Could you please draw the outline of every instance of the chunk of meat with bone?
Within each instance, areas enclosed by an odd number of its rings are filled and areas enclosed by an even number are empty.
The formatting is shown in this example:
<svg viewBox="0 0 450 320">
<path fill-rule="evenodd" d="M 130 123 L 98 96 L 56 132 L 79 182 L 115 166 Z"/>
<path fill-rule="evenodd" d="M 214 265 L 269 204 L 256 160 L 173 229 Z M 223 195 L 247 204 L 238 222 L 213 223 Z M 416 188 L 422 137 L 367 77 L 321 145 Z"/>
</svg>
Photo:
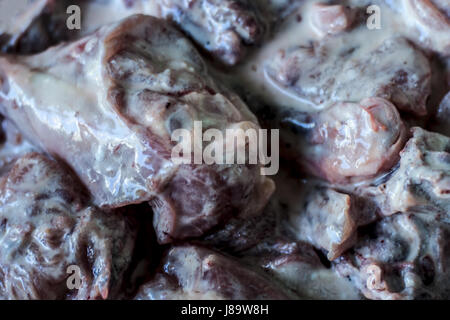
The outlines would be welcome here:
<svg viewBox="0 0 450 320">
<path fill-rule="evenodd" d="M 415 29 L 418 29 L 419 32 L 415 32 L 418 42 L 435 51 L 446 56 L 450 56 L 450 0 L 401 0 L 402 8 L 401 12 L 407 25 Z"/>
<path fill-rule="evenodd" d="M 98 16 L 107 10 L 111 16 L 103 18 L 109 21 L 116 21 L 136 13 L 145 14 L 172 20 L 201 47 L 211 54 L 219 61 L 227 65 L 233 65 L 237 63 L 243 58 L 246 46 L 256 44 L 263 35 L 263 25 L 258 19 L 251 1 L 243 0 L 136 0 L 132 1 L 122 0 L 111 0 L 107 1 L 80 2 L 88 17 L 83 27 L 90 31 L 101 25 Z"/>
<path fill-rule="evenodd" d="M 0 299 L 102 299 L 113 298 L 120 288 L 123 274 L 128 267 L 133 249 L 135 233 L 129 219 L 120 212 L 105 213 L 90 205 L 80 184 L 62 167 L 56 162 L 36 153 L 31 153 L 17 160 L 13 167 L 0 181 Z M 77 285 L 69 279 L 68 270 L 81 280 L 79 289 L 69 289 L 68 284 Z M 70 270 L 71 265 L 77 267 Z"/>
<path fill-rule="evenodd" d="M 0 108 L 3 114 L 14 121 L 32 141 L 50 153 L 65 160 L 80 177 L 93 195 L 96 205 L 112 208 L 150 201 L 154 210 L 155 226 L 160 243 L 165 243 L 177 239 L 197 236 L 233 215 L 249 216 L 261 211 L 274 188 L 273 182 L 260 174 L 260 165 L 231 165 L 181 164 L 170 156 L 176 143 L 170 139 L 175 129 L 185 129 L 194 137 L 195 121 L 202 121 L 203 129 L 214 128 L 220 130 L 258 128 L 257 120 L 238 97 L 220 88 L 209 76 L 201 58 L 193 46 L 183 36 L 164 21 L 149 16 L 135 15 L 115 24 L 103 27 L 95 33 L 76 42 L 52 48 L 39 55 L 28 57 L 0 57 L 0 76 L 3 72 L 3 89 L 0 95 Z"/>
<path fill-rule="evenodd" d="M 328 35 L 337 34 L 344 31 L 350 27 L 352 23 L 352 16 L 350 11 L 345 6 L 341 5 L 329 5 L 321 3 L 314 3 L 311 8 L 311 10 L 309 13 L 309 17 L 312 25 L 316 33 L 321 37 Z"/>
<path fill-rule="evenodd" d="M 257 299 L 287 299 L 291 297 L 278 285 L 269 281 L 265 276 L 240 263 L 235 259 L 205 248 L 193 245 L 184 245 L 174 247 L 169 251 L 164 259 L 162 268 L 150 281 L 142 286 L 135 299 L 142 300 L 191 299 L 198 300 L 224 299 L 228 300 Z"/>
<path fill-rule="evenodd" d="M 340 37 L 338 38 L 328 38 L 320 43 L 309 46 L 299 46 L 281 50 L 275 58 L 267 62 L 265 68 L 266 75 L 273 85 L 309 103 L 314 107 L 320 106 L 327 107 L 336 102 L 356 102 L 369 97 L 381 97 L 391 101 L 398 108 L 419 115 L 427 114 L 426 101 L 430 93 L 431 77 L 431 71 L 428 59 L 404 38 L 390 38 L 378 45 L 376 41 L 357 47 L 352 46 L 353 37 Z M 403 59 L 397 59 L 400 54 Z"/>
<path fill-rule="evenodd" d="M 412 211 L 429 212 L 437 212 L 449 218 L 450 208 L 450 138 L 439 134 L 426 131 L 417 127 L 412 129 L 413 133 L 413 137 L 409 140 L 401 154 L 400 166 L 385 184 L 378 186 L 381 195 L 377 196 L 384 215 L 389 215 L 399 212 L 408 212 Z"/>
<path fill-rule="evenodd" d="M 448 299 L 450 295 L 449 276 L 448 269 L 450 265 L 450 227 L 447 222 L 441 221 L 438 215 L 430 213 L 426 214 L 422 213 L 412 214 L 402 213 L 384 219 L 373 226 L 373 231 L 365 235 L 356 246 L 353 251 L 340 258 L 335 266 L 338 273 L 345 278 L 349 277 L 368 299 Z"/>
<path fill-rule="evenodd" d="M 397 162 L 399 153 L 403 146 L 405 139 L 405 127 L 396 108 L 389 101 L 379 98 L 370 98 L 362 101 L 358 104 L 352 103 L 339 103 L 327 110 L 312 114 L 308 114 L 289 111 L 281 117 L 282 126 L 290 128 L 291 132 L 286 131 L 282 134 L 284 142 L 287 146 L 286 154 L 293 157 L 306 168 L 308 172 L 332 182 L 345 182 L 351 179 L 355 180 L 372 176 L 389 169 Z"/>
<path fill-rule="evenodd" d="M 66 8 L 68 5 L 65 1 L 47 0 L 9 0 L 0 2 L 0 51 L 26 53 L 30 53 L 42 51 L 51 45 L 67 38 L 69 32 L 65 24 L 66 12 Z"/>
</svg>

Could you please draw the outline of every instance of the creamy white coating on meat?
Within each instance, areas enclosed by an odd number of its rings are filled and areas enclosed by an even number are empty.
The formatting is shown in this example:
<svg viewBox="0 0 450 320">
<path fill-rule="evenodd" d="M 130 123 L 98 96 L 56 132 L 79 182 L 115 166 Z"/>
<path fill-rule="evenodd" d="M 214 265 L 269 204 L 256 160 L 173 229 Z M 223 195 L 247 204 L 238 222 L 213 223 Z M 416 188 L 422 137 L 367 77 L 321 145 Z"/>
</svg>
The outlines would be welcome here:
<svg viewBox="0 0 450 320">
<path fill-rule="evenodd" d="M 103 212 L 90 204 L 83 188 L 71 174 L 57 163 L 41 154 L 31 153 L 18 159 L 13 166 L 0 180 L 0 299 L 102 299 L 113 298 L 121 288 L 123 275 L 129 265 L 133 251 L 135 234 L 130 221 L 120 212 Z M 79 268 L 81 284 L 78 290 L 69 290 L 67 268 L 73 265 Z"/>
<path fill-rule="evenodd" d="M 131 0 L 81 1 L 83 20 L 82 36 L 138 12 L 168 19 L 199 47 L 206 63 L 186 39 L 165 30 L 152 37 L 146 27 L 136 27 L 130 18 L 125 23 L 99 29 L 93 35 L 30 58 L 0 58 L 0 108 L 40 147 L 70 163 L 82 152 L 95 150 L 94 162 L 84 161 L 74 168 L 97 199 L 105 199 L 98 190 L 110 192 L 102 204 L 115 207 L 149 200 L 154 210 L 154 225 L 160 244 L 196 237 L 197 244 L 176 243 L 163 255 L 158 268 L 140 271 L 147 275 L 135 299 L 449 299 L 450 293 L 449 262 L 450 162 L 449 157 L 450 93 L 444 96 L 450 89 L 450 0 L 345 0 L 341 1 L 311 0 Z M 258 166 L 177 166 L 168 159 L 170 133 L 177 128 L 192 128 L 192 120 L 201 119 L 210 127 L 223 131 L 231 127 L 259 129 L 258 122 L 238 97 L 219 84 L 223 82 L 241 95 L 264 126 L 281 130 L 282 171 L 274 178 L 278 189 L 269 200 L 274 188 L 272 181 L 259 176 Z M 25 142 L 14 147 L 9 140 L 0 151 L 1 172 L 8 172 L 10 162 L 31 147 Z M 373 4 L 381 7 L 381 29 L 368 30 L 366 8 Z M 22 109 L 42 104 L 50 107 L 23 114 Z M 54 134 L 66 127 L 65 140 Z M 90 296 L 106 297 L 102 288 Z M 86 168 L 94 168 L 95 176 L 86 176 Z M 48 87 L 56 88 L 51 96 L 46 91 Z M 83 293 L 69 298 L 87 298 Z M 99 189 L 98 179 L 105 179 Z M 39 122 L 31 121 L 37 114 Z"/>
<path fill-rule="evenodd" d="M 50 45 L 68 38 L 70 32 L 65 27 L 65 13 L 68 2 L 64 0 L 7 0 L 0 2 L 0 51 L 27 53 L 38 52 L 44 50 Z"/>
<path fill-rule="evenodd" d="M 281 288 L 276 282 L 272 282 L 262 275 L 232 258 L 208 249 L 194 245 L 185 244 L 171 248 L 163 260 L 161 271 L 157 272 L 154 277 L 141 287 L 136 297 L 139 300 L 161 300 L 170 299 L 203 300 L 219 299 L 238 300 L 246 299 L 261 300 L 268 299 L 272 300 L 289 299 L 290 295 Z"/>
<path fill-rule="evenodd" d="M 338 273 L 346 278 L 350 278 L 355 286 L 359 288 L 367 299 L 449 299 L 450 287 L 448 268 L 450 262 L 449 237 L 450 225 L 434 213 L 402 213 L 383 219 L 372 227 L 373 231 L 363 236 L 354 249 L 339 259 L 334 266 Z"/>
<path fill-rule="evenodd" d="M 440 134 L 427 131 L 417 127 L 412 129 L 413 133 L 413 137 L 409 140 L 401 154 L 401 159 L 399 163 L 399 167 L 393 174 L 388 181 L 378 187 L 378 200 L 384 214 L 389 215 L 399 212 L 409 212 L 414 211 L 425 212 L 429 211 L 441 214 L 444 220 L 448 221 L 450 210 L 450 138 Z"/>
<path fill-rule="evenodd" d="M 170 139 L 175 130 L 183 128 L 189 131 L 193 138 L 194 121 L 202 121 L 204 130 L 214 128 L 224 132 L 228 128 L 259 129 L 257 120 L 238 97 L 217 85 L 209 75 L 201 57 L 188 40 L 164 21 L 151 17 L 136 15 L 115 24 L 104 27 L 91 35 L 72 43 L 52 48 L 41 54 L 24 58 L 4 57 L 0 58 L 3 87 L 0 102 L 3 114 L 12 119 L 33 142 L 44 150 L 65 160 L 75 171 L 93 195 L 96 204 L 103 207 L 115 207 L 151 201 L 159 241 L 165 243 L 177 238 L 197 236 L 234 215 L 249 216 L 260 212 L 273 190 L 273 182 L 260 174 L 259 165 L 181 165 L 173 161 L 171 152 L 176 143 Z"/>
</svg>

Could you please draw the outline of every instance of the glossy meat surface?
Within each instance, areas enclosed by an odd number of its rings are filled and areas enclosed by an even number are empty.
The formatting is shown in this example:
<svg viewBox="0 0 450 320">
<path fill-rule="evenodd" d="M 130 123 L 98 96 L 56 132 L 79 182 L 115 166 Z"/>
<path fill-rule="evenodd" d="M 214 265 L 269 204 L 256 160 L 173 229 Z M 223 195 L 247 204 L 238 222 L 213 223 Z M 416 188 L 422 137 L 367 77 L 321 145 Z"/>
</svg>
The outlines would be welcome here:
<svg viewBox="0 0 450 320">
<path fill-rule="evenodd" d="M 142 286 L 136 297 L 139 300 L 148 300 L 183 299 L 192 300 L 227 299 L 236 300 L 242 299 L 273 300 L 286 299 L 290 298 L 277 284 L 273 283 L 264 276 L 243 265 L 234 259 L 213 251 L 198 246 L 185 244 L 171 248 L 163 260 L 163 267 L 150 281 Z"/>
<path fill-rule="evenodd" d="M 164 21 L 151 17 L 136 15 L 116 24 L 106 26 L 91 35 L 72 43 L 52 48 L 39 55 L 23 58 L 4 57 L 0 59 L 3 88 L 0 99 L 1 111 L 16 123 L 36 145 L 66 161 L 76 172 L 92 194 L 97 205 L 110 208 L 150 201 L 155 213 L 155 225 L 159 241 L 163 243 L 179 238 L 198 236 L 218 223 L 235 215 L 253 215 L 261 210 L 273 190 L 273 182 L 261 175 L 258 165 L 181 165 L 171 160 L 171 152 L 176 143 L 170 139 L 174 130 L 183 128 L 193 132 L 195 121 L 202 121 L 204 130 L 214 128 L 224 131 L 228 128 L 258 128 L 257 120 L 238 97 L 217 85 L 208 74 L 202 59 L 188 40 Z M 43 88 L 51 88 L 50 94 Z"/>
<path fill-rule="evenodd" d="M 281 135 L 284 141 L 284 153 L 296 160 L 306 168 L 308 173 L 325 179 L 332 182 L 344 182 L 350 179 L 361 179 L 373 176 L 391 168 L 398 160 L 398 155 L 405 143 L 406 131 L 402 120 L 394 105 L 385 99 L 377 98 L 370 98 L 357 103 L 339 103 L 326 110 L 311 114 L 292 112 L 281 113 L 280 122 L 284 131 Z"/>
<path fill-rule="evenodd" d="M 129 265 L 134 246 L 135 234 L 131 220 L 119 212 L 103 212 L 90 204 L 83 188 L 69 172 L 54 161 L 39 153 L 30 153 L 18 159 L 10 170 L 0 179 L 0 299 L 101 299 L 114 298 L 121 288 L 123 275 Z M 79 289 L 69 289 L 67 269 L 71 266 L 77 266 L 80 271 L 79 275 L 81 282 Z"/>
<path fill-rule="evenodd" d="M 0 2 L 0 51 L 26 53 L 32 53 L 42 51 L 51 45 L 68 38 L 70 32 L 65 25 L 65 15 L 68 4 L 65 0 L 34 0 L 30 1 L 24 0 L 9 0 Z"/>
</svg>

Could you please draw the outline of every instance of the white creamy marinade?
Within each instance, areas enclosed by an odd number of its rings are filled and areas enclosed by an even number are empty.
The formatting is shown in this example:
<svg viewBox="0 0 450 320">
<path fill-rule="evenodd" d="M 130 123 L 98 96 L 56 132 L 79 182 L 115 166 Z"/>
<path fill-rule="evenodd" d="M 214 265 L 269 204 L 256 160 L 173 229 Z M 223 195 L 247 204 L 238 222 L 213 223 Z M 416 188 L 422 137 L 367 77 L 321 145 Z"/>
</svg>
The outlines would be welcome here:
<svg viewBox="0 0 450 320">
<path fill-rule="evenodd" d="M 450 1 L 444 0 L 82 0 L 70 2 L 81 6 L 82 29 L 63 33 L 57 26 L 67 1 L 36 0 L 0 3 L 0 48 L 9 54 L 0 54 L 0 108 L 3 132 L 0 148 L 0 299 L 358 299 L 449 299 L 450 293 Z M 280 172 L 271 178 L 260 176 L 259 165 L 178 165 L 170 159 L 172 131 L 181 128 L 193 131 L 193 122 L 201 119 L 204 128 L 280 129 Z M 85 286 L 75 292 L 65 288 L 65 267 L 80 263 Z M 369 29 L 367 8 L 374 4 L 380 9 L 381 29 Z M 43 28 L 42 21 L 52 21 L 51 27 Z M 70 41 L 45 49 L 66 38 Z M 41 52 L 30 56 L 21 55 L 30 52 Z"/>
</svg>

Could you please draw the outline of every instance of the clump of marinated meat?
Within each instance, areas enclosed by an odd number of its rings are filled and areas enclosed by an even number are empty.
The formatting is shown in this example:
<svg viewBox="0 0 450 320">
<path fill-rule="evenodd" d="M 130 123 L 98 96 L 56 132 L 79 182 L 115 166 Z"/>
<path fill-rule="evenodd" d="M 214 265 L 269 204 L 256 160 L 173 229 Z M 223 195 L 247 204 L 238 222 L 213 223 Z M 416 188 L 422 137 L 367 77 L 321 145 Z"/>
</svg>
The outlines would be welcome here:
<svg viewBox="0 0 450 320">
<path fill-rule="evenodd" d="M 412 129 L 413 135 L 402 152 L 399 167 L 386 182 L 378 187 L 380 195 L 378 197 L 383 214 L 389 215 L 399 212 L 409 212 L 413 211 L 438 213 L 447 217 L 450 211 L 450 138 L 440 134 L 427 131 L 421 128 L 417 127 Z"/>
<path fill-rule="evenodd" d="M 366 298 L 371 299 L 448 299 L 450 295 L 449 269 L 450 265 L 450 226 L 438 214 L 426 213 L 401 213 L 384 219 L 374 225 L 371 231 L 366 230 L 361 239 L 352 251 L 340 258 L 334 266 L 337 271 L 342 277 L 350 278 L 353 284 L 360 289 Z"/>
<path fill-rule="evenodd" d="M 380 97 L 389 100 L 399 109 L 409 111 L 418 115 L 423 115 L 427 114 L 426 101 L 430 93 L 430 83 L 431 73 L 429 61 L 424 55 L 404 38 L 395 37 L 386 39 L 380 45 L 376 42 L 358 46 L 352 45 L 351 32 L 344 37 L 335 37 L 316 43 L 280 48 L 278 55 L 266 63 L 266 74 L 273 84 L 316 107 L 321 106 L 328 107 L 336 102 L 357 102 L 369 97 Z"/>
<path fill-rule="evenodd" d="M 348 299 L 361 299 L 358 289 L 346 279 L 342 279 L 328 266 L 323 264 L 315 250 L 308 244 L 290 240 L 286 238 L 271 239 L 267 239 L 256 247 L 244 253 L 242 259 L 251 265 L 258 265 L 276 279 L 292 290 L 302 299 L 329 299 L 333 300 Z"/>
<path fill-rule="evenodd" d="M 261 37 L 264 29 L 258 20 L 254 10 L 251 10 L 251 1 L 241 0 L 192 0 L 188 1 L 180 0 L 166 0 L 160 2 L 162 16 L 168 18 L 172 19 L 202 47 L 213 54 L 220 61 L 228 65 L 234 65 L 241 60 L 245 52 L 245 45 L 256 44 Z"/>
<path fill-rule="evenodd" d="M 450 56 L 450 2 L 447 0 L 401 0 L 400 10 L 406 23 L 409 27 L 413 28 L 412 37 L 413 38 L 423 45 L 437 52 L 446 56 Z"/>
<path fill-rule="evenodd" d="M 172 151 L 177 142 L 171 140 L 172 133 L 178 129 L 187 129 L 193 137 L 194 121 L 202 121 L 203 129 L 214 128 L 223 132 L 227 129 L 258 129 L 257 120 L 238 97 L 219 87 L 210 77 L 201 57 L 189 41 L 166 22 L 149 16 L 135 15 L 115 24 L 103 27 L 92 35 L 75 42 L 52 48 L 39 55 L 28 57 L 0 57 L 0 69 L 4 72 L 6 84 L 0 95 L 0 106 L 3 113 L 20 127 L 23 133 L 44 150 L 65 160 L 80 177 L 93 195 L 97 205 L 112 208 L 150 201 L 154 211 L 155 226 L 159 242 L 164 243 L 177 239 L 198 236 L 234 215 L 249 216 L 261 211 L 273 190 L 273 182 L 260 174 L 260 165 L 232 165 L 180 164 L 172 159 Z"/>
<path fill-rule="evenodd" d="M 190 300 L 217 299 L 237 300 L 248 299 L 256 300 L 267 299 L 289 299 L 290 295 L 279 285 L 269 280 L 263 275 L 242 264 L 233 258 L 199 246 L 186 244 L 172 247 L 163 260 L 161 270 L 154 275 L 147 283 L 142 286 L 136 296 L 137 300 L 147 300 L 186 299 Z"/>
<path fill-rule="evenodd" d="M 11 0 L 0 2 L 0 51 L 26 53 L 41 52 L 51 45 L 67 38 L 69 31 L 65 25 L 67 1 L 57 0 L 34 0 L 30 1 L 24 0 Z"/>
<path fill-rule="evenodd" d="M 81 184 L 76 181 L 67 170 L 45 156 L 35 153 L 31 153 L 18 159 L 10 171 L 1 178 L 0 183 L 0 299 L 101 299 L 114 298 L 122 284 L 122 277 L 130 262 L 135 240 L 135 231 L 127 217 L 119 212 L 103 212 L 90 204 Z M 71 265 L 78 267 L 81 273 L 75 275 L 81 278 L 80 289 L 68 288 L 69 278 L 68 269 Z"/>
<path fill-rule="evenodd" d="M 358 103 L 339 103 L 326 110 L 309 114 L 290 111 L 281 114 L 279 119 L 284 130 L 282 134 L 285 154 L 294 158 L 306 168 L 307 172 L 332 182 L 345 182 L 352 178 L 360 179 L 370 177 L 389 169 L 398 161 L 398 155 L 404 144 L 406 135 L 405 127 L 395 107 L 389 101 L 379 98 L 369 98 Z"/>
<path fill-rule="evenodd" d="M 332 189 L 316 187 L 309 192 L 305 196 L 302 202 L 303 206 L 298 206 L 297 210 L 292 210 L 290 219 L 292 226 L 298 239 L 309 243 L 326 251 L 329 260 L 334 260 L 340 256 L 344 252 L 355 244 L 357 239 L 357 228 L 373 220 L 375 216 L 375 207 L 362 208 L 356 197 L 339 192 Z"/>
<path fill-rule="evenodd" d="M 346 30 L 350 27 L 353 21 L 352 13 L 346 6 L 338 4 L 334 5 L 329 5 L 322 3 L 314 3 L 309 13 L 309 18 L 314 29 L 320 37 L 323 37 L 329 35 L 337 34 Z"/>
<path fill-rule="evenodd" d="M 106 17 L 101 17 L 108 22 L 114 22 L 136 13 L 145 14 L 173 21 L 176 25 L 188 35 L 202 48 L 216 59 L 227 65 L 235 65 L 244 57 L 246 46 L 258 43 L 263 34 L 264 28 L 253 6 L 252 1 L 241 0 L 135 0 L 131 1 L 125 0 L 109 0 L 105 1 L 80 2 L 88 16 L 84 26 L 86 30 L 91 31 L 102 24 L 97 17 L 104 14 L 104 10 L 111 14 Z"/>
</svg>

